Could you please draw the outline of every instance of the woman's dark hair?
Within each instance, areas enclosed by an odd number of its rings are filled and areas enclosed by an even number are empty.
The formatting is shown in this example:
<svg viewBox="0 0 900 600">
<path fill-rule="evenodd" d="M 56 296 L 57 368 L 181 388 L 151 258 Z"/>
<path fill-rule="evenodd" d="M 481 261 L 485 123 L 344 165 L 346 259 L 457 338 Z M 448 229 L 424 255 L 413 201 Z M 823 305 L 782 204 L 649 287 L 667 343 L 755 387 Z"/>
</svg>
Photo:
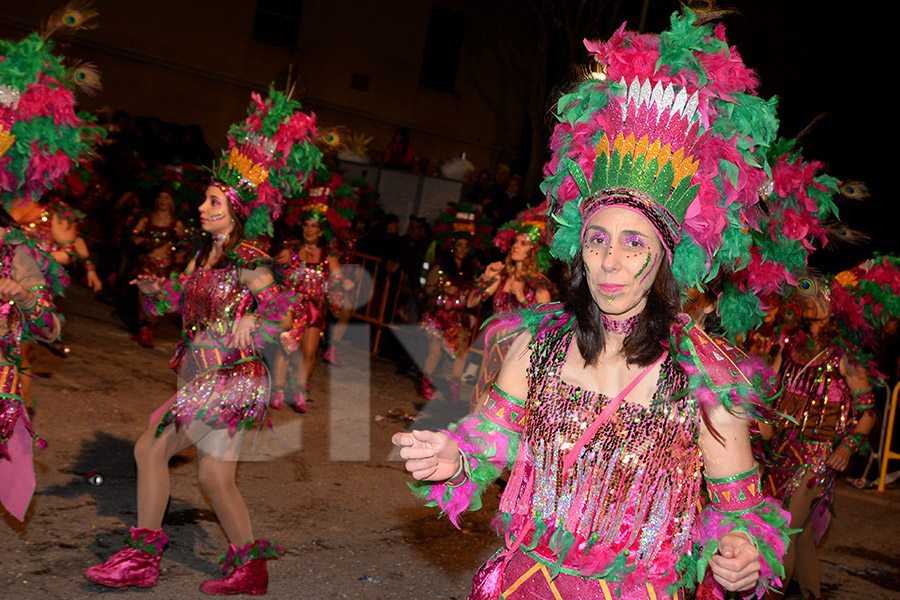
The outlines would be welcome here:
<svg viewBox="0 0 900 600">
<path fill-rule="evenodd" d="M 228 239 L 223 246 L 223 251 L 227 252 L 237 247 L 244 238 L 244 227 L 242 222 L 239 217 L 235 214 L 230 202 L 227 202 L 228 212 L 229 217 L 233 219 L 234 227 L 230 233 Z M 208 266 L 213 266 L 205 264 L 211 251 L 214 242 L 213 236 L 208 235 L 205 243 L 198 254 L 195 267 Z"/>
<path fill-rule="evenodd" d="M 651 364 L 661 356 L 665 350 L 662 343 L 667 341 L 680 306 L 679 290 L 668 261 L 662 261 L 653 283 L 647 295 L 645 309 L 638 315 L 632 333 L 624 339 L 623 350 L 628 365 L 646 366 Z M 596 364 L 605 347 L 605 331 L 602 321 L 602 312 L 591 294 L 583 263 L 582 254 L 580 249 L 573 260 L 573 265 L 562 287 L 562 296 L 565 310 L 575 315 L 577 324 L 576 337 L 579 350 L 584 358 L 586 366 Z"/>
</svg>

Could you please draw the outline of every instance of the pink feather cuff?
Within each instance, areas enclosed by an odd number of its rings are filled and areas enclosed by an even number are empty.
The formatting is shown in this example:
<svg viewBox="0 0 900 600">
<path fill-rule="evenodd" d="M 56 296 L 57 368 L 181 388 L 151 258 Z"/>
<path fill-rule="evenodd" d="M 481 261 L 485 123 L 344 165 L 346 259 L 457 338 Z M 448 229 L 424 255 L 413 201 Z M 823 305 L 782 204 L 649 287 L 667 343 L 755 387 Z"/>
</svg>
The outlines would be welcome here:
<svg viewBox="0 0 900 600">
<path fill-rule="evenodd" d="M 469 415 L 444 433 L 457 442 L 461 455 L 463 473 L 446 481 L 436 482 L 421 481 L 409 484 L 412 490 L 430 506 L 438 506 L 458 529 L 460 516 L 463 512 L 478 510 L 481 506 L 481 493 L 512 463 L 517 451 L 519 438 L 516 433 L 502 428 L 478 415 Z"/>
<path fill-rule="evenodd" d="M 742 514 L 732 513 L 724 513 L 711 504 L 704 508 L 699 517 L 699 538 L 703 547 L 702 553 L 697 560 L 698 581 L 703 581 L 710 559 L 718 552 L 719 540 L 723 535 L 732 532 L 740 532 L 746 534 L 755 544 L 759 552 L 760 569 L 758 582 L 754 588 L 741 593 L 744 598 L 763 597 L 767 589 L 780 586 L 784 575 L 783 559 L 789 543 L 790 529 L 790 514 L 781 508 L 774 499 L 768 498 Z M 724 598 L 724 589 L 714 582 L 716 598 Z"/>
</svg>

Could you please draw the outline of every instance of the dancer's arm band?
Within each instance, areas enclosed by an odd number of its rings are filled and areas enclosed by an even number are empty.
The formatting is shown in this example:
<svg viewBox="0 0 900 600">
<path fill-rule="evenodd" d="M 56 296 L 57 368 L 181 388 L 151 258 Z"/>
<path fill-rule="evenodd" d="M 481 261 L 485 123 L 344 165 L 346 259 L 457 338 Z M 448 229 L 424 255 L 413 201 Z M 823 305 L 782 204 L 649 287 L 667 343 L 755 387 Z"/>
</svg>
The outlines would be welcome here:
<svg viewBox="0 0 900 600">
<path fill-rule="evenodd" d="M 875 404 L 873 391 L 871 387 L 861 390 L 857 390 L 853 392 L 856 409 L 858 413 L 874 409 Z"/>
<path fill-rule="evenodd" d="M 519 399 L 504 391 L 496 383 L 492 386 L 481 412 L 482 418 L 508 430 L 519 433 L 525 429 L 525 401 Z"/>
<path fill-rule="evenodd" d="M 719 511 L 728 515 L 740 515 L 748 512 L 763 503 L 765 499 L 762 493 L 760 482 L 760 476 L 756 465 L 749 470 L 732 476 L 717 478 L 705 477 L 709 496 L 713 506 Z"/>
<path fill-rule="evenodd" d="M 470 479 L 470 470 L 468 458 L 466 456 L 462 451 L 459 451 L 460 466 L 456 473 L 449 479 L 445 482 L 448 487 L 458 487 Z"/>
<path fill-rule="evenodd" d="M 850 435 L 843 437 L 840 444 L 848 449 L 852 454 L 856 454 L 865 443 L 867 435 L 862 433 L 855 433 Z"/>
</svg>

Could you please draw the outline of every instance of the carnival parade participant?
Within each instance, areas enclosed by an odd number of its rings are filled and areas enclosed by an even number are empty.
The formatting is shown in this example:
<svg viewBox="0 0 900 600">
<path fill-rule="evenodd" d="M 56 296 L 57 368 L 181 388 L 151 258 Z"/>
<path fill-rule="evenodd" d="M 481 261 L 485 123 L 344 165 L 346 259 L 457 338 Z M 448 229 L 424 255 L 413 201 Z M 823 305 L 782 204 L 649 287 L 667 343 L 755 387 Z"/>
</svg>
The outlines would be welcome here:
<svg viewBox="0 0 900 600">
<path fill-rule="evenodd" d="M 760 394 L 768 370 L 729 343 L 709 337 L 679 310 L 680 292 L 713 280 L 720 272 L 751 264 L 752 231 L 760 219 L 758 190 L 767 182 L 766 149 L 775 139 L 774 104 L 755 96 L 756 78 L 724 40 L 724 28 L 695 24 L 695 15 L 687 9 L 684 17 L 673 15 L 671 29 L 657 36 L 618 30 L 608 42 L 585 42 L 598 68 L 561 99 L 543 186 L 555 228 L 550 251 L 570 266 L 561 304 L 542 305 L 518 318 L 524 330 L 513 342 L 484 408 L 443 432 L 417 431 L 393 435 L 420 496 L 439 507 L 456 524 L 462 512 L 480 507 L 480 494 L 505 468 L 512 468 L 495 523 L 506 544 L 475 576 L 471 600 L 535 598 L 684 598 L 699 582 L 749 595 L 780 584 L 789 515 L 760 491 L 760 478 L 750 447 L 747 416 L 765 414 Z M 764 312 L 751 277 L 742 297 L 720 297 L 720 304 L 745 306 L 758 321 Z M 764 260 L 766 285 L 791 281 L 792 274 Z M 700 511 L 700 472 L 704 474 L 711 501 Z M 828 214 L 813 202 L 798 209 L 803 216 Z M 723 317 L 723 328 L 737 322 Z"/>
<path fill-rule="evenodd" d="M 551 301 L 555 287 L 543 273 L 549 268 L 550 259 L 546 229 L 546 204 L 524 211 L 514 220 L 501 227 L 494 239 L 494 245 L 506 253 L 504 261 L 489 264 L 468 296 L 467 306 L 472 309 L 492 297 L 494 315 L 508 314 Z M 487 392 L 513 339 L 493 329 L 490 336 L 485 335 L 485 352 L 473 396 L 473 409 Z"/>
<path fill-rule="evenodd" d="M 23 521 L 35 487 L 31 438 L 35 437 L 25 409 L 21 387 L 22 343 L 29 339 L 52 342 L 59 336 L 60 322 L 51 297 L 60 292 L 66 281 L 65 273 L 55 259 L 24 234 L 9 213 L 36 206 L 39 200 L 58 185 L 69 171 L 90 154 L 97 131 L 86 115 L 75 111 L 74 82 L 83 81 L 89 88 L 96 80 L 96 73 L 84 66 L 74 70 L 65 68 L 63 59 L 54 54 L 51 36 L 63 30 L 71 34 L 90 23 L 92 15 L 69 10 L 52 14 L 42 29 L 18 41 L 0 40 L 0 202 L 0 323 L 0 501 L 13 516 Z"/>
<path fill-rule="evenodd" d="M 350 227 L 350 222 L 339 213 L 331 202 L 325 186 L 313 184 L 285 220 L 293 229 L 300 228 L 301 240 L 288 240 L 276 258 L 279 264 L 279 279 L 296 294 L 298 300 L 291 306 L 292 328 L 283 333 L 273 367 L 273 389 L 271 406 L 276 409 L 284 405 L 289 362 L 294 363 L 296 382 L 293 391 L 292 405 L 297 412 L 306 412 L 309 393 L 309 378 L 314 367 L 319 344 L 324 331 L 329 306 L 338 311 L 342 305 L 342 294 L 352 287 L 352 282 L 341 278 L 341 262 L 337 254 L 337 235 Z"/>
<path fill-rule="evenodd" d="M 767 492 L 777 498 L 791 514 L 792 543 L 785 560 L 785 587 L 792 576 L 798 581 L 802 598 L 822 598 L 817 546 L 829 526 L 837 474 L 846 469 L 853 455 L 867 450 L 867 436 L 876 421 L 874 398 L 868 372 L 878 375 L 873 356 L 878 337 L 889 321 L 900 316 L 900 260 L 894 257 L 880 257 L 836 276 L 830 286 L 817 279 L 804 279 L 796 306 L 785 308 L 800 318 L 781 332 L 774 364 L 782 391 L 775 406 L 780 418 L 771 426 L 762 423 L 761 433 L 769 442 L 768 468 L 765 483 Z M 782 596 L 771 592 L 772 599 Z"/>
<path fill-rule="evenodd" d="M 132 241 L 140 251 L 137 268 L 138 279 L 165 278 L 175 268 L 176 245 L 184 235 L 184 224 L 177 218 L 175 202 L 176 194 L 174 189 L 165 186 L 157 192 L 154 202 L 154 209 L 139 219 L 132 231 Z M 153 333 L 158 317 L 149 314 L 141 308 L 137 340 L 140 345 L 149 348 L 153 347 Z"/>
<path fill-rule="evenodd" d="M 266 560 L 277 555 L 277 547 L 254 536 L 247 508 L 235 483 L 235 472 L 244 432 L 265 421 L 269 389 L 269 374 L 256 348 L 265 340 L 278 339 L 288 308 L 274 281 L 267 256 L 245 241 L 271 231 L 271 221 L 281 210 L 284 194 L 296 193 L 320 156 L 309 140 L 315 133 L 314 119 L 298 111 L 300 105 L 272 89 L 265 100 L 253 93 L 248 119 L 229 129 L 229 151 L 218 165 L 199 209 L 202 228 L 210 237 L 180 276 L 172 276 L 164 284 L 155 278 L 135 281 L 145 295 L 154 299 L 152 310 L 157 313 L 181 307 L 184 338 L 172 362 L 188 383 L 151 416 L 149 427 L 135 444 L 138 478 L 137 526 L 130 529 L 125 547 L 103 564 L 91 567 L 84 574 L 92 582 L 111 587 L 151 587 L 158 581 L 160 557 L 168 539 L 161 526 L 169 495 L 169 458 L 193 444 L 198 448 L 199 479 L 229 540 L 229 549 L 225 557 L 226 578 L 202 582 L 200 590 L 209 594 L 266 594 L 268 583 Z"/>
<path fill-rule="evenodd" d="M 449 384 L 449 400 L 455 402 L 459 400 L 459 389 L 475 319 L 467 305 L 469 294 L 474 287 L 474 279 L 476 268 L 475 250 L 482 246 L 490 229 L 489 221 L 471 205 L 464 204 L 449 209 L 434 228 L 436 243 L 443 250 L 443 254 L 429 272 L 423 290 L 427 299 L 421 319 L 421 324 L 429 338 L 428 351 L 417 392 L 424 399 L 434 398 L 433 376 L 440 362 L 443 349 L 453 360 L 452 375 Z"/>
</svg>

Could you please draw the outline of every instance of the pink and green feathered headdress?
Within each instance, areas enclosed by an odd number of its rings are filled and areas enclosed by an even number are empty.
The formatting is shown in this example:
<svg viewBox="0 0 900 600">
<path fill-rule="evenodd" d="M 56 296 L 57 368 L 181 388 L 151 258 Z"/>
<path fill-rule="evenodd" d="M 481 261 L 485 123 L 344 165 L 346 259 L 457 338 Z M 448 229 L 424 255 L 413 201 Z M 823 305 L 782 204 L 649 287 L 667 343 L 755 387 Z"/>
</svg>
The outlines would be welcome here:
<svg viewBox="0 0 900 600">
<path fill-rule="evenodd" d="M 639 213 L 653 225 L 669 257 L 674 275 L 684 289 L 699 288 L 723 274 L 739 271 L 753 262 L 754 235 L 766 231 L 759 226 L 766 214 L 760 204 L 760 190 L 771 184 L 773 174 L 766 155 L 776 138 L 775 100 L 764 100 L 756 96 L 757 78 L 725 40 L 724 26 L 694 25 L 696 16 L 689 9 L 684 16 L 673 15 L 670 30 L 658 35 L 630 32 L 621 27 L 608 42 L 584 42 L 599 67 L 595 75 L 558 100 L 558 123 L 551 139 L 552 158 L 544 169 L 545 180 L 542 186 L 550 204 L 550 226 L 555 229 L 551 245 L 553 255 L 570 264 L 581 247 L 584 224 L 600 209 L 619 205 Z M 765 309 L 756 296 L 762 291 L 747 277 L 741 293 L 748 296 L 753 322 L 759 324 Z M 761 255 L 766 266 L 783 271 L 775 279 L 788 282 L 791 273 L 772 256 Z M 731 336 L 745 330 L 744 324 L 723 324 Z M 803 244 L 796 260 L 804 265 L 809 247 Z"/>
<path fill-rule="evenodd" d="M 889 255 L 876 255 L 875 257 L 847 271 L 835 275 L 830 287 L 830 307 L 841 337 L 853 352 L 852 358 L 863 365 L 872 359 L 877 344 L 888 323 L 900 319 L 900 257 Z"/>
<path fill-rule="evenodd" d="M 519 234 L 527 234 L 535 248 L 538 265 L 542 271 L 549 270 L 550 264 L 549 243 L 550 239 L 547 230 L 547 201 L 538 206 L 529 208 L 519 213 L 516 218 L 508 222 L 499 228 L 493 240 L 493 245 L 504 252 L 508 252 Z"/>
<path fill-rule="evenodd" d="M 492 232 L 492 223 L 480 210 L 476 210 L 475 205 L 468 203 L 463 203 L 457 206 L 452 206 L 440 216 L 433 228 L 433 233 L 439 247 L 445 250 L 450 248 L 456 239 L 468 239 L 472 248 L 486 249 Z"/>
<path fill-rule="evenodd" d="M 230 127 L 228 133 L 228 149 L 214 170 L 214 180 L 228 197 L 236 214 L 243 220 L 246 238 L 252 239 L 264 234 L 272 235 L 272 221 L 279 216 L 286 198 L 300 193 L 309 175 L 320 165 L 321 154 L 312 141 L 316 133 L 315 116 L 300 112 L 301 104 L 270 88 L 268 97 L 264 99 L 257 93 L 252 93 L 249 114 L 245 120 Z"/>
<path fill-rule="evenodd" d="M 72 68 L 66 67 L 60 57 L 54 54 L 51 35 L 68 34 L 88 27 L 96 13 L 86 13 L 70 8 L 54 13 L 40 33 L 34 33 L 19 41 L 0 40 L 0 196 L 4 207 L 8 208 L 17 202 L 35 201 L 58 185 L 69 171 L 92 152 L 92 146 L 105 135 L 88 114 L 75 112 L 76 101 L 73 90 L 80 89 L 93 94 L 99 87 L 99 76 L 90 65 L 82 64 Z"/>
<path fill-rule="evenodd" d="M 321 166 L 315 172 L 299 196 L 289 199 L 284 221 L 291 227 L 300 227 L 305 220 L 315 219 L 321 224 L 324 237 L 329 242 L 338 239 L 343 239 L 351 228 L 355 212 L 355 196 L 350 186 L 346 184 L 340 174 L 332 174 L 326 167 Z"/>
</svg>

